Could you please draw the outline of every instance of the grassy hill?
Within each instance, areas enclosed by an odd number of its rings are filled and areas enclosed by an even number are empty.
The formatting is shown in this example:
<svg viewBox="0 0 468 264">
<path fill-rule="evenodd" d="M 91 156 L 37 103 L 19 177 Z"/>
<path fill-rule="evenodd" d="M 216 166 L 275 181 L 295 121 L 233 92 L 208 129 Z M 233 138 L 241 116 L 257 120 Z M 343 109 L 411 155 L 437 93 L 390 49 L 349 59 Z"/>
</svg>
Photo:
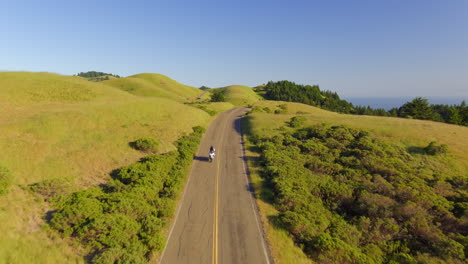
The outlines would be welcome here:
<svg viewBox="0 0 468 264">
<path fill-rule="evenodd" d="M 329 126 L 338 126 L 343 125 L 352 129 L 369 131 L 371 137 L 377 139 L 390 149 L 399 149 L 411 154 L 396 157 L 408 160 L 406 165 L 419 172 L 407 177 L 414 177 L 403 187 L 397 184 L 390 188 L 406 188 L 413 189 L 414 201 L 421 199 L 418 206 L 414 207 L 412 213 L 405 211 L 410 206 L 416 206 L 412 200 L 403 205 L 395 204 L 389 196 L 378 196 L 381 194 L 372 194 L 351 203 L 345 208 L 358 207 L 360 203 L 381 203 L 375 207 L 382 211 L 372 214 L 385 214 L 391 217 L 393 209 L 399 222 L 415 222 L 411 226 L 418 222 L 420 227 L 406 231 L 401 228 L 401 233 L 408 232 L 413 235 L 418 234 L 423 237 L 418 239 L 431 239 L 440 241 L 430 245 L 436 249 L 435 253 L 429 249 L 421 249 L 432 253 L 424 254 L 418 253 L 417 259 L 423 263 L 460 263 L 460 259 L 448 252 L 438 251 L 437 247 L 445 248 L 444 243 L 455 243 L 442 241 L 447 241 L 437 228 L 426 226 L 432 224 L 431 221 L 445 221 L 440 218 L 423 214 L 431 214 L 431 210 L 447 210 L 438 208 L 424 209 L 426 201 L 430 203 L 436 203 L 450 209 L 455 205 L 450 201 L 458 201 L 457 207 L 461 203 L 460 197 L 466 197 L 466 183 L 455 183 L 461 179 L 468 179 L 468 128 L 436 122 L 385 117 L 347 115 L 327 111 L 314 107 L 297 103 L 263 101 L 255 103 L 251 114 L 244 121 L 249 138 L 254 140 L 247 143 L 247 155 L 251 157 L 249 163 L 252 173 L 252 180 L 259 198 L 258 202 L 263 220 L 266 225 L 268 239 L 272 247 L 274 258 L 281 263 L 317 263 L 305 254 L 313 255 L 315 259 L 329 260 L 342 254 L 347 251 L 352 252 L 351 248 L 339 248 L 331 238 L 322 234 L 316 238 L 312 244 L 307 244 L 306 252 L 299 248 L 291 238 L 291 231 L 297 237 L 307 233 L 308 224 L 294 225 L 290 223 L 299 223 L 301 218 L 292 218 L 291 214 L 286 217 L 284 211 L 280 214 L 278 200 L 273 199 L 272 195 L 283 197 L 281 201 L 290 201 L 286 204 L 298 203 L 290 197 L 284 197 L 289 188 L 295 189 L 294 199 L 299 199 L 302 188 L 289 184 L 281 178 L 275 178 L 274 183 L 270 182 L 267 178 L 260 176 L 260 169 L 265 172 L 265 168 L 260 166 L 256 161 L 259 157 L 259 153 L 255 151 L 255 146 L 252 142 L 260 138 L 270 138 L 294 130 L 287 125 L 293 116 L 304 116 L 304 123 L 301 127 L 325 124 Z M 449 150 L 448 154 L 433 156 L 423 154 L 421 150 L 434 140 L 439 144 L 447 144 Z M 346 242 L 346 232 L 354 232 L 354 227 L 336 227 L 336 223 L 344 224 L 339 221 L 334 223 L 327 232 L 338 234 Z M 409 255 L 393 252 L 388 249 L 385 263 L 392 259 L 397 262 L 414 261 Z M 285 163 L 276 169 L 280 171 L 287 166 L 289 158 L 285 157 L 283 153 L 278 152 L 272 156 L 272 152 L 264 155 L 262 162 L 267 158 L 273 159 L 277 156 Z M 457 249 L 460 257 L 460 245 L 464 243 L 466 252 L 466 241 L 458 235 L 451 235 L 450 231 L 444 231 L 449 238 L 457 240 L 458 244 L 449 247 Z M 369 248 L 361 247 L 368 256 L 378 263 L 385 262 L 379 257 L 382 252 L 377 253 Z M 315 224 L 322 223 L 325 213 L 317 209 L 313 209 Z M 364 186 L 375 186 L 380 178 L 374 175 L 368 181 L 364 181 L 361 188 L 370 188 Z M 452 217 L 452 224 L 458 221 L 458 225 L 466 221 L 466 215 L 457 210 L 458 220 Z M 334 192 L 340 193 L 344 196 L 345 190 L 337 191 L 343 180 L 329 182 L 336 185 L 330 195 Z M 316 179 L 327 180 L 327 173 L 319 170 L 320 176 Z M 369 241 L 376 243 L 385 237 L 378 237 L 378 231 L 368 231 L 375 232 L 375 240 Z M 322 204 L 327 204 L 333 199 L 325 195 L 322 199 Z M 445 257 L 447 262 L 442 261 L 430 254 L 438 254 Z M 314 253 L 309 250 L 319 244 L 323 251 L 318 250 Z M 284 222 L 284 218 L 290 220 L 289 232 Z M 393 193 L 393 199 L 406 199 L 399 195 Z M 359 258 L 357 252 L 349 253 L 352 258 Z M 411 244 L 407 245 L 412 248 L 423 248 L 425 247 Z M 353 233 L 351 242 L 361 236 Z M 358 226 L 358 230 L 363 230 L 364 226 L 351 221 Z M 327 185 L 322 183 L 320 191 L 326 190 Z M 449 223 L 443 223 L 442 229 L 447 230 Z M 293 144 L 294 138 L 286 138 L 289 144 Z M 294 156 L 293 160 L 301 160 L 303 156 Z M 278 188 L 285 188 L 281 194 L 277 194 Z M 382 206 L 393 206 L 385 212 Z M 395 159 L 386 159 L 385 162 L 396 162 Z M 313 193 L 318 191 L 309 188 L 308 193 Z M 371 220 L 377 225 L 381 220 Z M 274 143 L 278 147 L 279 136 Z M 389 182 L 397 180 L 390 176 Z M 365 206 L 366 210 L 372 210 L 369 206 Z M 334 262 L 344 261 L 337 258 Z M 277 184 L 288 184 L 282 187 Z M 285 147 L 289 152 L 293 149 Z M 294 168 L 302 167 L 294 164 Z M 300 184 L 306 186 L 306 181 Z M 383 189 L 373 189 L 379 192 Z M 299 171 L 295 175 L 299 178 Z M 405 181 L 404 177 L 398 181 Z M 421 192 L 420 187 L 426 191 Z M 395 191 L 389 191 L 388 195 Z M 419 196 L 425 198 L 415 198 Z"/>
<path fill-rule="evenodd" d="M 216 88 L 211 92 L 222 92 L 224 96 L 226 102 L 229 102 L 237 106 L 245 106 L 253 104 L 253 103 L 258 101 L 262 98 L 256 94 L 251 87 L 239 85 L 233 85 L 229 86 L 220 88 Z"/>
<path fill-rule="evenodd" d="M 165 98 L 136 96 L 108 85 L 88 81 L 80 77 L 68 76 L 46 73 L 14 72 L 0 72 L 0 166 L 8 169 L 11 173 L 13 180 L 10 192 L 0 197 L 0 259 L 8 263 L 44 263 L 83 262 L 80 249 L 73 248 L 48 230 L 43 218 L 49 208 L 49 204 L 29 191 L 27 186 L 39 183 L 59 182 L 68 192 L 82 189 L 107 181 L 112 170 L 135 162 L 146 155 L 131 148 L 128 143 L 144 137 L 154 138 L 160 141 L 159 153 L 165 152 L 175 149 L 172 143 L 185 133 L 191 132 L 191 128 L 198 125 L 206 126 L 211 118 L 205 111 Z M 177 86 L 184 89 L 184 92 L 174 91 L 172 97 L 181 102 L 185 95 L 198 95 L 195 88 Z M 149 84 L 167 79 L 144 74 L 132 78 Z M 159 84 L 169 90 L 175 86 Z M 167 80 L 165 84 L 174 84 Z"/>
<path fill-rule="evenodd" d="M 174 80 L 164 75 L 158 74 L 143 73 L 123 78 L 120 78 L 102 82 L 104 83 L 135 95 L 151 97 L 161 97 L 179 101 L 184 101 L 196 98 L 204 92 L 194 87 L 181 84 Z"/>
</svg>

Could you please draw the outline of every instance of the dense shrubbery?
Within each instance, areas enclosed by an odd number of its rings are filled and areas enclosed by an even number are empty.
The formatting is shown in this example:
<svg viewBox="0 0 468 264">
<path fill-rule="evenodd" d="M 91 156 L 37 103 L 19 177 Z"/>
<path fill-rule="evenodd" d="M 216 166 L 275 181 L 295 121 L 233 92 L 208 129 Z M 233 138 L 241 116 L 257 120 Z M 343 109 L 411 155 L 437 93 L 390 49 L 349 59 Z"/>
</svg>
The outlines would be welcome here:
<svg viewBox="0 0 468 264">
<path fill-rule="evenodd" d="M 158 151 L 159 141 L 155 140 L 157 139 L 149 138 L 141 138 L 130 144 L 136 149 L 144 152 L 151 153 L 155 153 Z"/>
<path fill-rule="evenodd" d="M 180 191 L 204 129 L 196 126 L 192 134 L 182 137 L 176 142 L 177 150 L 166 154 L 149 156 L 139 162 L 120 169 L 114 173 L 113 178 L 108 184 L 102 187 L 95 187 L 74 193 L 68 198 L 57 204 L 58 209 L 51 218 L 50 225 L 67 237 L 70 236 L 80 241 L 89 251 L 93 263 L 145 263 L 151 252 L 161 250 L 164 244 L 164 240 L 161 231 L 173 214 L 175 207 L 175 199 Z"/>
<path fill-rule="evenodd" d="M 11 184 L 12 179 L 10 171 L 7 168 L 0 166 L 0 195 L 6 194 L 8 191 L 8 189 Z"/>
<path fill-rule="evenodd" d="M 256 144 L 261 150 L 260 162 L 263 168 L 263 176 L 272 192 L 272 198 L 279 212 L 279 221 L 290 233 L 308 256 L 320 263 L 463 263 L 468 253 L 468 203 L 466 175 L 443 175 L 437 169 L 435 157 L 411 155 L 404 149 L 375 139 L 367 132 L 342 126 L 332 126 L 321 125 L 293 130 L 283 129 L 283 134 L 268 138 L 255 138 Z M 428 148 L 438 147 L 430 144 Z M 432 166 L 426 165 L 425 161 L 429 162 Z"/>
</svg>

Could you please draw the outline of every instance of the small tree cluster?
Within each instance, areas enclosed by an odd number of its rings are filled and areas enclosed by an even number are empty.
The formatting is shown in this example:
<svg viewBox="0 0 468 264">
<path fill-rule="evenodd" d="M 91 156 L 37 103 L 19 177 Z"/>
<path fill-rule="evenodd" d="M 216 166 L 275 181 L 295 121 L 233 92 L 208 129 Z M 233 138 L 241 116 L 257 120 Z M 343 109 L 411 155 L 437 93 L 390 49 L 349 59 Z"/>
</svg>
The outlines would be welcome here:
<svg viewBox="0 0 468 264">
<path fill-rule="evenodd" d="M 131 146 L 138 150 L 149 153 L 155 153 L 158 151 L 159 141 L 155 139 L 151 138 L 141 138 L 131 143 Z"/>
</svg>

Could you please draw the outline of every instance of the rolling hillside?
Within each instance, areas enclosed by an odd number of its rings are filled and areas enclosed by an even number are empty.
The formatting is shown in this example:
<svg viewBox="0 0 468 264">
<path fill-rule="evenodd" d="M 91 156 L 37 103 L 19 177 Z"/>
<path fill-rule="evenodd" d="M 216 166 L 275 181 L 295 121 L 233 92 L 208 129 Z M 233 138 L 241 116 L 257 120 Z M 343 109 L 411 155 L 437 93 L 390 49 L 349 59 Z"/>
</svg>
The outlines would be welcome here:
<svg viewBox="0 0 468 264">
<path fill-rule="evenodd" d="M 468 176 L 468 128 L 436 122 L 385 117 L 363 116 L 340 114 L 297 103 L 264 101 L 255 103 L 251 114 L 244 120 L 249 140 L 247 146 L 252 179 L 258 198 L 258 203 L 275 260 L 281 263 L 454 263 L 463 263 L 464 256 L 463 247 L 468 247 L 462 229 L 466 222 L 466 209 L 456 209 L 466 203 L 466 180 Z M 431 141 L 448 145 L 448 153 L 434 156 L 426 153 L 424 149 Z M 299 115 L 303 123 L 295 128 L 290 124 L 291 118 Z M 347 140 L 360 137 L 370 141 L 344 145 Z M 300 134 L 306 131 L 319 136 L 310 139 L 310 134 Z M 316 126 L 310 130 L 294 130 L 310 126 Z M 364 153 L 370 149 L 362 158 L 358 153 Z M 452 251 L 443 251 L 449 247 Z M 388 246 L 399 245 L 395 248 Z"/>
<path fill-rule="evenodd" d="M 151 97 L 159 97 L 166 98 L 182 102 L 183 101 L 196 98 L 204 92 L 194 87 L 181 84 L 174 80 L 164 75 L 158 74 L 143 73 L 141 74 L 134 75 L 124 78 L 120 78 L 102 82 L 104 83 L 135 95 Z"/>
<path fill-rule="evenodd" d="M 83 189 L 109 180 L 109 173 L 113 170 L 137 161 L 146 154 L 132 149 L 128 144 L 140 138 L 149 137 L 160 140 L 159 153 L 176 149 L 172 143 L 185 133 L 190 133 L 194 125 L 206 126 L 212 118 L 204 111 L 166 98 L 173 98 L 178 101 L 182 101 L 185 95 L 197 95 L 197 89 L 183 86 L 160 85 L 171 95 L 164 98 L 136 96 L 102 83 L 91 82 L 79 77 L 68 76 L 46 73 L 14 72 L 0 72 L 0 166 L 9 170 L 13 179 L 10 190 L 6 195 L 0 196 L 0 220 L 2 224 L 0 228 L 0 259 L 14 263 L 44 263 L 83 262 L 79 249 L 71 247 L 47 228 L 43 218 L 48 210 L 48 203 L 28 190 L 28 186 L 39 183 L 39 186 L 53 182 L 58 183 L 68 191 Z M 149 84 L 167 79 L 142 74 L 132 78 Z M 173 84 L 168 79 L 165 84 Z"/>
</svg>

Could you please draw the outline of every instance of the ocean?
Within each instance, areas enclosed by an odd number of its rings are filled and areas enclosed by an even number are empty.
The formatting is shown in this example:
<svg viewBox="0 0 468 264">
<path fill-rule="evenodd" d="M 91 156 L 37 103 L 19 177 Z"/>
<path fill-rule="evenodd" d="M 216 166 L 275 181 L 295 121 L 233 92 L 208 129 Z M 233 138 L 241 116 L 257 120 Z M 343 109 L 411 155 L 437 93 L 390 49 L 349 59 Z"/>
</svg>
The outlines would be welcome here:
<svg viewBox="0 0 468 264">
<path fill-rule="evenodd" d="M 341 98 L 350 102 L 354 105 L 365 106 L 369 106 L 372 108 L 382 108 L 386 110 L 393 108 L 398 108 L 404 104 L 414 99 L 416 97 L 345 97 Z M 429 104 L 446 104 L 451 105 L 455 104 L 459 105 L 464 99 L 468 104 L 468 98 L 441 97 L 423 97 L 429 100 Z"/>
</svg>

